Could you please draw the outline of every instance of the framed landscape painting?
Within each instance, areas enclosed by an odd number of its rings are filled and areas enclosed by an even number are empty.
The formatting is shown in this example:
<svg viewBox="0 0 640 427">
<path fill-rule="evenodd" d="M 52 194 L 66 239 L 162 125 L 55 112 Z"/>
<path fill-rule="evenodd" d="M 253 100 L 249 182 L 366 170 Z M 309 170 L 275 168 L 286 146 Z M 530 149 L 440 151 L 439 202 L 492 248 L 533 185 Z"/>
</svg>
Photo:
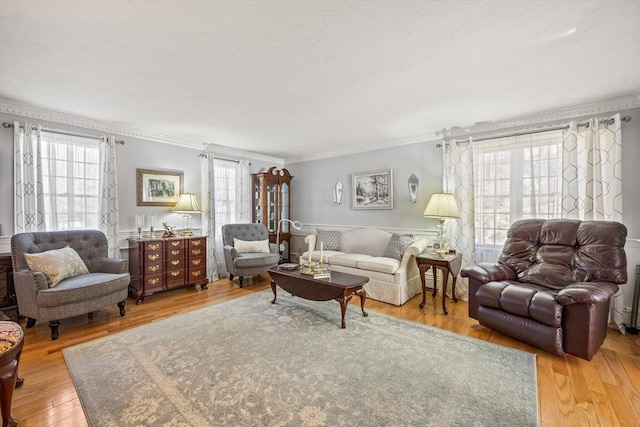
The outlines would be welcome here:
<svg viewBox="0 0 640 427">
<path fill-rule="evenodd" d="M 352 174 L 352 179 L 353 209 L 393 209 L 393 190 L 392 169 L 373 171 Z"/>
<path fill-rule="evenodd" d="M 183 191 L 183 173 L 172 171 L 161 171 L 142 169 L 137 169 L 137 206 L 175 206 L 178 200 L 179 196 Z"/>
</svg>

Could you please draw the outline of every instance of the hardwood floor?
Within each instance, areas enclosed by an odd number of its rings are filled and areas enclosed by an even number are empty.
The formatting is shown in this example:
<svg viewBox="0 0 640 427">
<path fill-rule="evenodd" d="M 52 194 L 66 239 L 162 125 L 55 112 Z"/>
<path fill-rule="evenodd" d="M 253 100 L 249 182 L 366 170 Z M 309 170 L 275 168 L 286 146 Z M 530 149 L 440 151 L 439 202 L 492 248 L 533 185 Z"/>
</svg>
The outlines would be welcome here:
<svg viewBox="0 0 640 427">
<path fill-rule="evenodd" d="M 610 329 L 607 339 L 593 360 L 589 362 L 572 356 L 558 357 L 492 332 L 467 316 L 467 304 L 462 301 L 455 304 L 448 299 L 449 316 L 442 315 L 440 298 L 429 300 L 423 310 L 418 308 L 421 296 L 417 296 L 400 308 L 372 300 L 367 301 L 367 310 L 377 311 L 537 354 L 539 410 L 540 426 L 640 426 L 640 336 L 622 335 Z M 121 319 L 116 306 L 94 313 L 93 319 L 83 316 L 61 320 L 60 337 L 56 342 L 49 339 L 50 330 L 45 322 L 25 331 L 25 343 L 20 364 L 20 376 L 25 378 L 25 384 L 14 392 L 12 415 L 19 420 L 19 427 L 38 426 L 87 426 L 80 403 L 61 352 L 63 348 L 227 300 L 269 288 L 268 275 L 259 279 L 247 280 L 242 290 L 225 279 L 210 284 L 208 289 L 203 291 L 188 288 L 147 297 L 144 304 L 135 305 L 133 298 L 127 301 L 127 315 Z M 359 304 L 357 297 L 351 301 Z"/>
</svg>

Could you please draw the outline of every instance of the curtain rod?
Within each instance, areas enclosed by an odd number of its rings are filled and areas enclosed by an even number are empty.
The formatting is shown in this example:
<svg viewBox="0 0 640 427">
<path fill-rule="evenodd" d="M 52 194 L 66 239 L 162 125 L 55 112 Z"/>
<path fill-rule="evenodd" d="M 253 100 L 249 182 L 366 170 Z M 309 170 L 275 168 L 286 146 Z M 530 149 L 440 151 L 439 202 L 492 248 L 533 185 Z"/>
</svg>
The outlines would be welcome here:
<svg viewBox="0 0 640 427">
<path fill-rule="evenodd" d="M 60 130 L 56 129 L 42 127 L 41 129 L 46 132 L 59 134 L 64 135 L 81 137 L 99 140 L 103 140 L 103 137 L 73 132 Z M 3 128 L 12 128 L 15 126 L 11 123 L 7 122 L 2 123 Z M 125 140 L 115 140 L 115 143 L 125 145 Z M 20 128 L 24 128 L 24 124 L 20 124 Z M 38 128 L 36 127 L 32 127 L 32 131 Z"/>
<path fill-rule="evenodd" d="M 236 159 L 231 159 L 219 157 L 215 156 L 215 153 L 214 155 L 214 159 L 215 159 L 232 162 L 236 163 L 240 163 L 240 161 Z M 207 157 L 207 154 L 203 153 L 201 153 L 197 155 L 202 158 Z M 250 167 L 252 165 L 250 161 L 249 164 Z"/>
<path fill-rule="evenodd" d="M 513 133 L 503 135 L 482 137 L 478 138 L 473 138 L 473 141 L 476 142 L 495 139 L 499 139 L 513 137 L 528 135 L 532 134 L 545 132 L 559 130 L 565 130 L 571 128 L 568 124 L 554 127 Z M 456 140 L 454 137 L 451 142 L 455 142 L 456 144 L 463 143 L 469 143 L 471 136 L 461 140 Z M 610 125 L 614 123 L 614 119 L 600 119 L 600 123 L 603 123 L 607 125 Z M 589 122 L 581 122 L 576 125 L 579 127 L 590 127 Z M 631 121 L 631 116 L 626 116 L 622 118 L 622 121 L 627 122 Z M 441 148 L 444 144 L 437 144 L 435 148 Z M 444 143 L 448 143 L 448 141 Z"/>
</svg>

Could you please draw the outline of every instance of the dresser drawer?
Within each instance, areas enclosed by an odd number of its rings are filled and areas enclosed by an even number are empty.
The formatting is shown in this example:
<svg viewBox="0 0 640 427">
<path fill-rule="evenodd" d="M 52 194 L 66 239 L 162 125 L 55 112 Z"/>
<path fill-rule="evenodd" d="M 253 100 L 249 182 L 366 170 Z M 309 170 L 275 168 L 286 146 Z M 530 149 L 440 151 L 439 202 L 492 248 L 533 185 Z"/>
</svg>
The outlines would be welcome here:
<svg viewBox="0 0 640 427">
<path fill-rule="evenodd" d="M 165 258 L 167 261 L 172 260 L 180 259 L 184 259 L 184 249 L 182 248 L 167 248 L 165 254 Z"/>
<path fill-rule="evenodd" d="M 184 259 L 182 258 L 179 258 L 175 259 L 167 259 L 165 263 L 165 267 L 166 271 L 172 270 L 183 269 L 184 269 Z"/>
<path fill-rule="evenodd" d="M 160 241 L 149 241 L 151 242 L 147 242 L 143 243 L 143 251 L 146 253 L 161 252 L 162 248 L 162 242 Z"/>
<path fill-rule="evenodd" d="M 183 268 L 178 270 L 170 270 L 165 273 L 165 279 L 167 288 L 177 287 L 184 286 L 185 282 L 185 271 Z"/>
<path fill-rule="evenodd" d="M 163 289 L 163 285 L 162 274 L 158 274 L 152 275 L 145 276 L 143 280 L 144 286 L 144 292 L 147 293 L 152 292 L 159 291 Z"/>
<path fill-rule="evenodd" d="M 203 257 L 192 258 L 194 257 L 188 259 L 188 267 L 191 268 L 198 268 L 206 266 L 206 259 Z"/>
<path fill-rule="evenodd" d="M 202 282 L 206 281 L 206 270 L 203 266 L 199 268 L 189 268 L 188 271 L 188 282 L 189 284 Z"/>
<path fill-rule="evenodd" d="M 146 276 L 157 274 L 160 274 L 162 271 L 162 263 L 160 262 L 149 262 L 144 264 L 143 269 L 143 275 Z"/>
</svg>

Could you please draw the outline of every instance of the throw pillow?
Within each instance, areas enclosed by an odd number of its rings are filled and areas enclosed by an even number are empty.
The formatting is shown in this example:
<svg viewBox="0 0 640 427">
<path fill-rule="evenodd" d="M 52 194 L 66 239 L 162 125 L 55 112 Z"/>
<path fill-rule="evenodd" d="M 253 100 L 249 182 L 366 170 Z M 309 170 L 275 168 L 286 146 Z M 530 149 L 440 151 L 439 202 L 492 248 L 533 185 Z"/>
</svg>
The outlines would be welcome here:
<svg viewBox="0 0 640 427">
<path fill-rule="evenodd" d="M 25 258 L 30 270 L 42 272 L 46 276 L 49 287 L 54 287 L 61 281 L 68 278 L 89 273 L 88 269 L 76 251 L 67 245 L 66 247 L 59 249 L 47 251 L 41 253 L 25 254 Z"/>
<path fill-rule="evenodd" d="M 414 241 L 414 235 L 407 235 L 393 234 L 388 243 L 383 256 L 396 259 L 401 260 L 403 255 L 406 250 Z"/>
<path fill-rule="evenodd" d="M 339 243 L 340 239 L 341 231 L 337 230 L 325 230 L 317 229 L 316 242 L 316 250 L 320 250 L 320 242 L 323 242 L 323 250 L 339 250 Z"/>
<path fill-rule="evenodd" d="M 234 247 L 238 253 L 270 253 L 269 243 L 268 239 L 263 240 L 251 241 L 245 241 L 238 239 L 234 238 Z"/>
</svg>

